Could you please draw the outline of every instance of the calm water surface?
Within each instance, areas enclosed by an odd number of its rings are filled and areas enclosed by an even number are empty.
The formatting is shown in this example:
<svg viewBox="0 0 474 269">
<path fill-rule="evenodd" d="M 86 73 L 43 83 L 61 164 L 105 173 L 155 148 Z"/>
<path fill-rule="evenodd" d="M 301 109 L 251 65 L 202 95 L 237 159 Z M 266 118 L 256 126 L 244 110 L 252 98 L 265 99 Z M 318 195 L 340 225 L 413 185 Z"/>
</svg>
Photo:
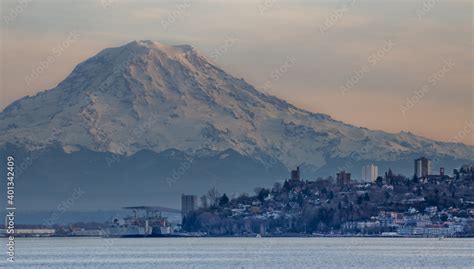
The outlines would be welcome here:
<svg viewBox="0 0 474 269">
<path fill-rule="evenodd" d="M 243 268 L 399 268 L 474 268 L 474 241 L 470 239 L 443 239 L 361 238 L 155 238 L 133 239 L 71 238 L 28 238 L 26 239 L 16 239 L 16 261 L 13 267 L 3 259 L 0 263 L 0 267 L 17 268 L 53 268 L 57 269 L 82 268 L 118 269 L 123 268 L 204 268 L 208 269 Z"/>
</svg>

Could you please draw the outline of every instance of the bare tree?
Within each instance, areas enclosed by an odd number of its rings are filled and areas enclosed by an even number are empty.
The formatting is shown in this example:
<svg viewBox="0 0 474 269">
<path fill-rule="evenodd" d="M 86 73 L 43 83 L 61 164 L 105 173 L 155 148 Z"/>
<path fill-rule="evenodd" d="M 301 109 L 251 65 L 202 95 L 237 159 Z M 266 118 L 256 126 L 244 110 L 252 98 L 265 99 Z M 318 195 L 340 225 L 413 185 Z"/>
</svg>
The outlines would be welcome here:
<svg viewBox="0 0 474 269">
<path fill-rule="evenodd" d="M 200 198 L 201 203 L 201 207 L 205 209 L 208 208 L 208 200 L 206 195 L 202 195 Z"/>
<path fill-rule="evenodd" d="M 218 190 L 214 187 L 208 191 L 206 195 L 207 198 L 209 202 L 211 207 L 215 207 L 218 203 L 218 199 L 220 196 L 220 192 L 219 194 Z"/>
</svg>

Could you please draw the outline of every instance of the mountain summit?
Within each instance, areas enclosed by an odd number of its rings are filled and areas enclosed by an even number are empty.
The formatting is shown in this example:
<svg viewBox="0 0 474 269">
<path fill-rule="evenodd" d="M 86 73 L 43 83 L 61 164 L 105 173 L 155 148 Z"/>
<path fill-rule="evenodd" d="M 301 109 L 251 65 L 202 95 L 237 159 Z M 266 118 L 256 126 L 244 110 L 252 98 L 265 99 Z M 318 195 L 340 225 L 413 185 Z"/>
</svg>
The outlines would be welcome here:
<svg viewBox="0 0 474 269">
<path fill-rule="evenodd" d="M 403 132 L 396 134 L 356 127 L 333 119 L 329 116 L 300 109 L 278 98 L 259 91 L 242 79 L 235 78 L 213 64 L 190 45 L 169 46 L 150 41 L 135 41 L 120 47 L 106 49 L 76 66 L 70 75 L 55 88 L 16 101 L 0 112 L 0 147 L 13 147 L 24 152 L 47 151 L 53 147 L 63 154 L 62 160 L 83 152 L 90 154 L 108 154 L 129 158 L 146 151 L 168 159 L 181 154 L 185 158 L 214 158 L 221 159 L 231 155 L 250 160 L 256 165 L 268 169 L 277 164 L 282 164 L 286 169 L 299 165 L 306 168 L 307 176 L 333 174 L 338 169 L 360 171 L 359 164 L 376 163 L 383 169 L 388 167 L 397 168 L 399 172 L 411 173 L 413 159 L 422 155 L 436 158 L 454 167 L 461 161 L 474 159 L 474 147 L 461 144 L 439 142 Z M 241 172 L 241 167 L 229 167 Z M 168 154 L 171 149 L 174 153 L 172 157 Z M 170 172 L 160 171 L 165 175 Z"/>
</svg>

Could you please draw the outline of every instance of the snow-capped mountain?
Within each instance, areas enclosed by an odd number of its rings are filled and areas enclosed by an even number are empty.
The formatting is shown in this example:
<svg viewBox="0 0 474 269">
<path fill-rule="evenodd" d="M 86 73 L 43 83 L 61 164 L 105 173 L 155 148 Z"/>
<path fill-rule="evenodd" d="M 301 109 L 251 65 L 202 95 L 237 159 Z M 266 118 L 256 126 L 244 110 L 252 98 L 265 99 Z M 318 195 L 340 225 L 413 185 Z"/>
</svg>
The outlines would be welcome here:
<svg viewBox="0 0 474 269">
<path fill-rule="evenodd" d="M 85 152 L 89 154 L 109 154 L 123 158 L 130 158 L 144 151 L 166 157 L 170 150 L 187 158 L 222 160 L 232 155 L 251 160 L 268 169 L 281 164 L 287 169 L 300 165 L 307 168 L 307 176 L 333 174 L 336 168 L 359 171 L 357 165 L 372 162 L 384 167 L 391 166 L 402 172 L 411 171 L 413 158 L 423 155 L 445 161 L 454 166 L 461 161 L 474 159 L 474 147 L 461 144 L 439 142 L 403 132 L 396 134 L 356 127 L 333 119 L 327 115 L 306 111 L 256 89 L 244 80 L 233 77 L 212 63 L 190 45 L 170 46 L 150 41 L 135 41 L 120 47 L 106 49 L 78 65 L 69 76 L 55 88 L 16 101 L 0 112 L 0 147 L 8 147 L 25 152 L 43 152 L 53 149 L 65 158 Z M 257 186 L 257 182 L 249 188 Z"/>
</svg>

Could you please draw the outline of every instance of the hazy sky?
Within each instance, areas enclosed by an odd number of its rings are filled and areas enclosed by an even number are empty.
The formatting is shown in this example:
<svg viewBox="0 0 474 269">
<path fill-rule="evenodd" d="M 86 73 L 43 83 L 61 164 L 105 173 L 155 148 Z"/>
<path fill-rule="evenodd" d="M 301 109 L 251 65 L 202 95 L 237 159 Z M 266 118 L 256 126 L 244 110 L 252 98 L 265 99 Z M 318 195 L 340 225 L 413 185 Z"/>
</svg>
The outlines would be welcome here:
<svg viewBox="0 0 474 269">
<path fill-rule="evenodd" d="M 168 44 L 191 44 L 234 76 L 242 77 L 255 86 L 310 111 L 326 113 L 339 120 L 359 126 L 392 132 L 407 131 L 431 138 L 446 141 L 451 140 L 474 144 L 473 93 L 473 7 L 471 1 L 434 0 L 412 1 L 278 1 L 124 1 L 112 0 L 80 1 L 41 1 L 37 0 L 1 1 L 1 77 L 0 110 L 17 98 L 54 87 L 71 72 L 75 65 L 107 47 L 119 46 L 134 40 L 153 40 Z"/>
</svg>

